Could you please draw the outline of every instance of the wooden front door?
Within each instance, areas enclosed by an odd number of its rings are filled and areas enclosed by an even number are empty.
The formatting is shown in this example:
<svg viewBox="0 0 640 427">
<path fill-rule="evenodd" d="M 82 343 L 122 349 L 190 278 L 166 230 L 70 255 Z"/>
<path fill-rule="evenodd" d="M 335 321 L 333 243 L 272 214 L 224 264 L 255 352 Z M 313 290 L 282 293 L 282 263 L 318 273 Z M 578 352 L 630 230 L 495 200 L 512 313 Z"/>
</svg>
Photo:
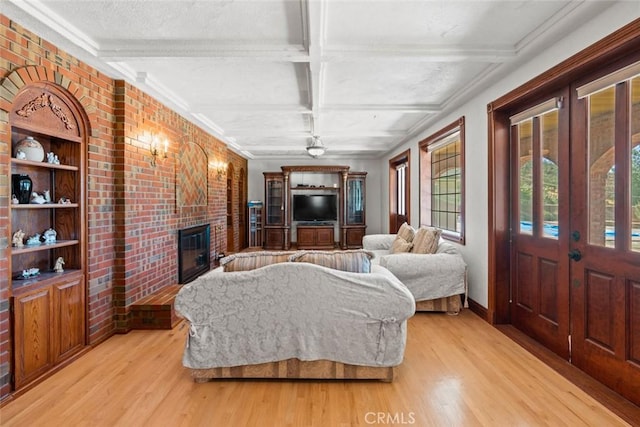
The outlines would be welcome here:
<svg viewBox="0 0 640 427">
<path fill-rule="evenodd" d="M 574 238 L 571 243 L 572 259 L 570 268 L 572 341 L 571 362 L 636 403 L 640 405 L 640 77 L 636 77 L 596 91 L 578 89 L 573 91 L 573 134 L 571 148 L 572 153 L 571 228 Z"/>
<path fill-rule="evenodd" d="M 556 95 L 553 100 L 516 113 L 511 118 L 511 167 L 512 173 L 511 232 L 511 317 L 514 325 L 581 369 L 635 403 L 640 405 L 640 61 L 630 66 L 624 65 L 584 78 Z"/>
<path fill-rule="evenodd" d="M 562 105 L 568 94 L 566 90 L 554 97 L 520 112 L 511 118 L 512 169 L 514 173 L 514 184 L 512 188 L 512 268 L 511 315 L 513 324 L 564 358 L 569 358 L 569 289 L 567 281 L 569 272 L 569 261 L 567 255 L 569 243 L 568 225 L 569 217 L 569 156 L 568 109 Z"/>
</svg>

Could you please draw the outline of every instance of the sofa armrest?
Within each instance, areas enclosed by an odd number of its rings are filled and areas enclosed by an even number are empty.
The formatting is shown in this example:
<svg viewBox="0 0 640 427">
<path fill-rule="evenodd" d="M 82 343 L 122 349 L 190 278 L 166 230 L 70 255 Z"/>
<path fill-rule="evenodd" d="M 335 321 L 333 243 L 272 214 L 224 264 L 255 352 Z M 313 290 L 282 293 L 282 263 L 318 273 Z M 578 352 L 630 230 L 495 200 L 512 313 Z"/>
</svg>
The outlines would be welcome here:
<svg viewBox="0 0 640 427">
<path fill-rule="evenodd" d="M 373 234 L 369 235 L 365 235 L 363 238 L 363 249 L 368 250 L 390 250 L 394 240 L 395 240 L 396 236 L 395 234 Z"/>
<path fill-rule="evenodd" d="M 467 292 L 466 274 L 467 266 L 461 255 L 454 255 L 446 253 L 432 254 L 399 253 L 381 256 L 379 262 L 380 266 L 387 268 L 393 274 L 411 291 L 417 301 L 442 297 Z"/>
<path fill-rule="evenodd" d="M 456 271 L 465 270 L 466 264 L 461 256 L 444 253 L 438 254 L 425 254 L 403 253 L 384 255 L 381 259 L 380 264 L 393 272 L 402 272 L 418 274 L 422 276 L 431 272 L 435 269 L 440 269 L 444 268 Z"/>
</svg>

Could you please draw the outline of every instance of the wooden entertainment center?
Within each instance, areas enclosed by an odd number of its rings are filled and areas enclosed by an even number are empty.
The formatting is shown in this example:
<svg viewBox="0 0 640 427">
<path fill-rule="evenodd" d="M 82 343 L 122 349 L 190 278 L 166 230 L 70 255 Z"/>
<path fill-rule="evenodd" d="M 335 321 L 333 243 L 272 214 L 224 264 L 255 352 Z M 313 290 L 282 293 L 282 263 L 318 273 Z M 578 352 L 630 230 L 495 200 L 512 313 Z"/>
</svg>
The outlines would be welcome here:
<svg viewBox="0 0 640 427">
<path fill-rule="evenodd" d="M 349 166 L 281 166 L 282 172 L 264 172 L 265 186 L 264 227 L 264 249 L 289 250 L 292 245 L 292 235 L 294 230 L 297 238 L 295 243 L 299 249 L 332 249 L 336 247 L 343 249 L 362 248 L 362 240 L 366 229 L 365 198 L 366 172 L 349 172 Z M 338 201 L 335 221 L 320 220 L 316 221 L 295 221 L 293 213 L 293 194 L 326 195 L 336 195 Z M 302 184 L 308 174 L 313 174 L 332 182 L 316 185 Z M 335 237 L 336 229 L 338 235 L 337 242 Z"/>
</svg>

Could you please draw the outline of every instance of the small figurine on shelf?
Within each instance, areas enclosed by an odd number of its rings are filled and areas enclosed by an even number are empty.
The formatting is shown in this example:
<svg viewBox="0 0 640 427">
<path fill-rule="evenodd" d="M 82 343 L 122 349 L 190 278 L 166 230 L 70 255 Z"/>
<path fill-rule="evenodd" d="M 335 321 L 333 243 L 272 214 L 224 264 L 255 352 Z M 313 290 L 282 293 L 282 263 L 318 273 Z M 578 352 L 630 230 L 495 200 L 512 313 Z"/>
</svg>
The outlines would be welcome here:
<svg viewBox="0 0 640 427">
<path fill-rule="evenodd" d="M 31 199 L 31 203 L 36 204 L 42 204 L 46 203 L 45 197 L 36 192 L 33 192 L 32 195 Z"/>
<path fill-rule="evenodd" d="M 25 153 L 21 150 L 18 149 L 15 154 L 15 158 L 18 159 L 22 160 L 26 159 L 26 153 Z"/>
<path fill-rule="evenodd" d="M 41 234 L 37 233 L 36 234 L 28 238 L 26 244 L 29 245 L 38 245 L 41 243 L 40 239 L 40 235 Z"/>
<path fill-rule="evenodd" d="M 47 153 L 47 162 L 50 164 L 60 164 L 59 157 L 52 152 L 48 152 L 50 153 Z"/>
<path fill-rule="evenodd" d="M 15 194 L 13 194 L 12 197 L 12 204 L 19 204 L 19 201 Z"/>
<path fill-rule="evenodd" d="M 25 234 L 22 230 L 23 229 L 20 229 L 14 233 L 12 238 L 12 242 L 13 246 L 19 248 L 24 246 L 24 242 L 23 241 Z"/>
<path fill-rule="evenodd" d="M 56 241 L 57 236 L 57 232 L 54 229 L 50 228 L 43 233 L 44 241 L 44 242 L 48 244 L 57 242 Z"/>
<path fill-rule="evenodd" d="M 71 204 L 71 200 L 65 197 L 61 197 L 58 202 L 60 204 Z"/>
<path fill-rule="evenodd" d="M 63 266 L 65 263 L 63 257 L 58 257 L 55 263 L 54 270 L 55 272 L 60 273 L 64 272 Z"/>
<path fill-rule="evenodd" d="M 30 269 L 23 270 L 22 273 L 22 277 L 25 279 L 32 277 L 34 277 L 40 274 L 39 269 L 40 268 L 28 268 Z"/>
</svg>

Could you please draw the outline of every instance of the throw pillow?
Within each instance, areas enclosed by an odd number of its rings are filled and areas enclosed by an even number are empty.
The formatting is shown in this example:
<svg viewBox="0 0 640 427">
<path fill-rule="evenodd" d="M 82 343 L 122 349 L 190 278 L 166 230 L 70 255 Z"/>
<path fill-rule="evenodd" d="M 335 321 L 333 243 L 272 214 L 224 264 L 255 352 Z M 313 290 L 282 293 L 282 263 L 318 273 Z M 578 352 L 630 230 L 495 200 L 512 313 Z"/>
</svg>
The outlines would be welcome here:
<svg viewBox="0 0 640 427">
<path fill-rule="evenodd" d="M 413 243 L 406 241 L 404 238 L 397 236 L 395 240 L 393 242 L 390 251 L 390 253 L 394 254 L 395 253 L 403 253 L 410 252 L 413 246 Z"/>
<path fill-rule="evenodd" d="M 370 273 L 371 269 L 371 260 L 374 254 L 372 252 L 361 250 L 349 250 L 347 251 L 304 251 L 290 256 L 288 261 L 297 262 L 306 262 L 334 269 L 348 272 L 365 273 Z"/>
<path fill-rule="evenodd" d="M 287 262 L 292 253 L 293 252 L 263 251 L 258 251 L 256 252 L 250 252 L 234 254 L 221 259 L 220 263 L 223 267 L 223 272 L 232 272 L 253 270 L 267 265 L 284 262 Z"/>
<path fill-rule="evenodd" d="M 401 238 L 408 242 L 412 242 L 414 238 L 416 233 L 415 229 L 406 222 L 404 223 L 403 223 L 398 231 L 396 236 Z"/>
<path fill-rule="evenodd" d="M 441 235 L 441 230 L 431 227 L 422 226 L 417 230 L 414 238 L 413 243 L 412 253 L 425 254 L 433 254 L 437 251 L 440 237 Z"/>
</svg>

